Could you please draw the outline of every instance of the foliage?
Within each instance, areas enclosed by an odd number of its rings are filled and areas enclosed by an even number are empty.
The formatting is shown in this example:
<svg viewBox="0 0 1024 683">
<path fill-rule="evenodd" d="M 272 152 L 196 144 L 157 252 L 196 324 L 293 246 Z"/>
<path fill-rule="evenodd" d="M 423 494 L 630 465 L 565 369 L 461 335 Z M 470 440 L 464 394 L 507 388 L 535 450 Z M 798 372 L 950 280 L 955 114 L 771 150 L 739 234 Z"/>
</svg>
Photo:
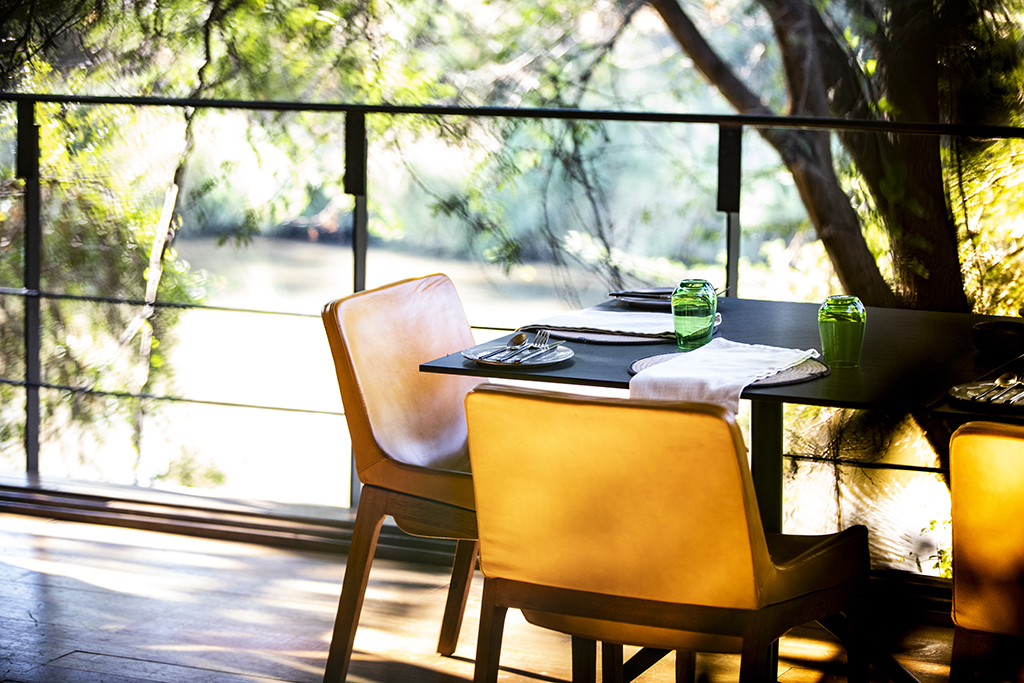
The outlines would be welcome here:
<svg viewBox="0 0 1024 683">
<path fill-rule="evenodd" d="M 934 560 L 933 569 L 938 570 L 938 575 L 943 578 L 953 579 L 952 549 L 947 547 L 941 547 L 927 559 Z M 929 525 L 921 530 L 922 534 L 933 532 L 940 528 L 944 529 L 948 531 L 951 526 L 951 520 L 937 521 L 939 520 L 932 520 Z"/>
<path fill-rule="evenodd" d="M 489 127 L 488 153 L 465 186 L 437 190 L 436 210 L 442 215 L 462 220 L 486 247 L 485 255 L 507 269 L 520 260 L 546 259 L 561 265 L 582 265 L 601 274 L 609 287 L 672 282 L 688 269 L 717 262 L 724 247 L 722 219 L 713 204 L 716 190 L 714 174 L 717 131 L 714 127 L 585 122 L 573 120 L 508 120 L 481 123 Z M 652 11 L 637 3 L 606 5 L 560 3 L 557 25 L 540 23 L 531 7 L 508 6 L 500 21 L 483 18 L 499 44 L 518 46 L 530 54 L 517 62 L 519 69 L 487 83 L 480 68 L 470 73 L 462 97 L 486 104 L 519 104 L 540 107 L 583 107 L 601 109 L 679 108 L 681 102 L 692 101 L 701 107 L 722 110 L 725 106 L 692 70 L 682 69 L 672 43 Z M 760 53 L 769 27 L 752 18 L 744 18 L 745 35 L 737 36 L 733 26 L 710 27 L 726 43 Z M 784 227 L 770 220 L 747 223 L 752 260 L 757 260 L 761 241 L 779 237 L 789 241 L 802 227 L 799 221 Z M 778 180 L 778 156 L 764 153 L 748 155 L 746 191 L 753 195 L 759 182 Z M 660 269 L 658 273 L 630 268 L 615 254 L 627 254 L 635 264 L 660 257 L 678 264 L 671 270 Z M 790 184 L 774 182 L 770 198 L 798 202 Z M 488 207 L 488 214 L 465 212 L 460 197 L 473 198 L 474 204 Z M 769 85 L 763 63 L 753 65 L 757 82 Z M 581 244 L 594 244 L 598 250 L 579 248 Z"/>
<path fill-rule="evenodd" d="M 695 8 L 669 0 L 652 3 L 671 26 L 665 6 L 677 6 L 693 14 L 701 40 L 682 43 L 689 55 L 706 48 L 720 58 L 718 69 L 700 68 L 738 110 L 774 114 L 786 106 L 795 114 L 915 121 L 938 120 L 1014 124 L 1021 115 L 1022 51 L 1018 0 L 974 5 L 951 0 L 933 9 L 909 2 L 820 4 L 808 9 L 801 0 L 721 1 Z M 517 259 L 539 258 L 545 251 L 555 263 L 576 262 L 565 241 L 570 233 L 587 235 L 610 254 L 655 245 L 662 255 L 692 264 L 716 260 L 705 253 L 684 253 L 697 242 L 720 249 L 721 217 L 698 201 L 714 193 L 713 178 L 683 169 L 690 150 L 714 153 L 714 138 L 680 148 L 642 130 L 573 121 L 497 121 L 488 125 L 488 154 L 469 183 L 455 188 L 437 183 L 435 207 L 439 215 L 458 221 L 507 269 Z M 901 305 L 964 310 L 970 294 L 977 310 L 994 310 L 969 282 L 965 294 L 957 232 L 1012 256 L 1013 244 L 1001 248 L 1006 216 L 1016 205 L 1012 192 L 1002 192 L 983 208 L 970 196 L 974 227 L 968 233 L 964 207 L 952 215 L 947 208 L 968 196 L 956 190 L 958 172 L 994 157 L 1020 165 L 991 141 L 924 139 L 844 133 L 832 149 L 798 132 L 765 134 L 792 172 L 812 223 L 821 235 L 842 284 L 875 305 Z M 664 30 L 652 30 L 651 11 L 639 3 L 560 3 L 556 7 L 502 5 L 502 13 L 465 17 L 451 37 L 450 81 L 458 77 L 460 101 L 545 107 L 674 108 L 693 100 L 704 110 L 721 111 L 728 105 L 710 93 L 673 50 Z M 989 284 L 1014 299 L 1013 274 L 996 268 L 998 257 L 981 265 Z M 613 287 L 641 279 L 605 260 L 591 262 Z M 465 48 L 466 41 L 481 41 L 483 29 L 496 53 Z M 977 187 L 1016 187 L 1011 176 L 993 184 L 991 175 Z M 807 11 L 807 20 L 786 25 L 788 12 Z M 633 214 L 617 209 L 617 194 L 627 195 Z M 780 47 L 788 42 L 808 47 L 807 57 Z M 842 186 L 833 181 L 832 155 L 838 155 Z M 650 61 L 640 69 L 628 60 L 639 53 Z M 715 165 L 707 156 L 695 164 L 699 170 Z M 776 188 L 793 187 L 774 174 Z M 743 196 L 753 183 L 748 166 Z M 791 239 L 803 226 L 797 225 L 782 238 Z M 466 211 L 467 201 L 488 211 Z M 464 142 L 463 129 L 449 139 Z M 822 61 L 821 73 L 806 65 Z M 860 274 L 878 268 L 874 279 Z"/>
<path fill-rule="evenodd" d="M 161 482 L 168 482 L 188 487 L 199 488 L 215 488 L 224 484 L 226 480 L 226 475 L 213 464 L 201 461 L 194 453 L 186 452 L 171 462 L 167 472 L 154 478 Z"/>
<path fill-rule="evenodd" d="M 148 121 L 138 119 L 130 108 L 37 105 L 36 118 L 40 130 L 43 242 L 42 290 L 79 297 L 145 300 L 150 277 L 150 260 L 160 221 L 160 204 L 151 189 L 152 177 L 139 171 L 130 161 L 145 145 Z M 108 304 L 101 301 L 41 299 L 44 383 L 119 393 L 149 390 L 170 379 L 170 369 L 165 361 L 179 313 L 174 309 L 158 309 L 147 317 L 142 308 Z M 76 391 L 43 391 L 43 424 L 57 430 L 67 426 L 59 420 L 47 421 L 47 417 L 65 409 L 78 426 L 99 425 L 117 415 L 130 422 L 135 419 L 136 402 L 130 399 L 92 397 Z M 0 375 L 11 378 L 24 376 L 22 299 L 15 296 L 0 297 L 0 316 L 4 321 L 0 342 Z M 21 255 L 24 241 L 20 183 L 13 179 L 12 159 L 3 159 L 2 214 L 0 218 L 0 247 L 6 255 Z M 156 298 L 188 304 L 202 300 L 203 276 L 190 271 L 170 250 L 162 254 L 164 264 Z M 0 284 L 7 287 L 22 287 L 22 258 L 0 258 Z M 9 107 L 0 120 L 0 133 L 8 141 L 14 137 L 15 124 Z M 46 87 L 51 75 L 42 70 L 35 75 L 39 87 Z M 19 428 L 5 427 L 5 440 L 23 437 Z"/>
<path fill-rule="evenodd" d="M 1020 0 L 973 0 L 806 3 L 802 0 L 722 0 L 697 6 L 670 0 L 578 0 L 532 3 L 442 3 L 407 0 L 355 4 L 329 0 L 313 7 L 289 0 L 123 0 L 121 7 L 97 0 L 76 4 L 51 0 L 28 12 L 28 1 L 10 3 L 4 33 L 16 45 L 0 72 L 15 82 L 28 55 L 45 55 L 67 68 L 89 71 L 88 90 L 111 84 L 123 92 L 211 97 L 648 109 L 693 108 L 771 113 L 786 109 L 795 114 L 906 120 L 1011 123 L 1019 120 L 1024 59 L 1020 38 Z M 715 139 L 671 140 L 675 133 L 573 121 L 464 120 L 373 117 L 373 138 L 396 150 L 404 133 L 427 134 L 470 149 L 476 173 L 464 182 L 409 167 L 415 190 L 433 198 L 436 232 L 447 248 L 483 254 L 504 264 L 543 256 L 562 264 L 575 260 L 564 244 L 568 233 L 587 234 L 611 252 L 651 249 L 683 262 L 713 262 L 718 256 L 691 247 L 721 234 L 721 217 L 701 200 L 712 188 L 705 172 Z M 962 173 L 1000 154 L 999 145 L 973 139 L 945 147 L 882 136 L 840 135 L 846 181 L 841 189 L 834 180 L 830 151 L 801 132 L 762 131 L 791 173 L 843 285 L 873 303 L 962 308 L 967 301 L 959 275 L 961 257 L 981 269 L 966 289 L 987 310 L 994 287 L 1002 298 L 1019 296 L 1006 283 L 1014 275 L 994 267 L 956 248 L 956 231 L 971 242 L 994 234 L 992 212 L 975 207 L 946 209 L 974 198 Z M 185 111 L 184 161 L 174 175 L 183 189 L 177 210 L 187 231 L 223 219 L 222 234 L 241 240 L 304 212 L 317 193 L 338 193 L 336 168 L 313 184 L 300 177 L 281 178 L 278 191 L 223 209 L 245 163 L 241 158 L 211 158 L 220 141 L 201 130 L 202 109 Z M 282 152 L 294 163 L 308 139 L 326 144 L 337 130 L 288 114 L 265 112 L 241 126 L 267 173 L 279 171 L 262 152 Z M 423 216 L 379 201 L 373 226 L 380 235 L 401 235 Z M 595 265 L 615 287 L 640 278 L 604 261 Z M 940 152 L 946 156 L 941 172 L 938 165 L 909 169 Z M 697 38 L 682 38 L 679 22 L 692 21 Z M 444 232 L 461 224 L 465 229 L 462 245 Z M 686 166 L 689 150 L 697 150 L 697 172 Z M 791 239 L 801 227 L 765 237 Z M 698 71 L 722 93 L 708 89 Z M 680 44 L 693 61 L 680 58 Z"/>
<path fill-rule="evenodd" d="M 863 37 L 860 61 L 878 65 L 874 71 L 865 71 L 880 108 L 896 105 L 895 92 L 909 79 L 923 101 L 936 95 L 926 89 L 938 85 L 938 101 L 931 105 L 942 120 L 955 123 L 1020 126 L 1024 112 L 1024 99 L 1021 95 L 1024 76 L 1024 35 L 1021 22 L 1024 6 L 1019 0 L 946 0 L 934 5 L 936 31 L 933 42 L 923 44 L 934 49 L 937 75 L 914 82 L 913 63 L 898 79 L 879 70 L 895 71 L 893 61 L 901 58 L 902 50 L 914 48 L 914 26 L 912 16 L 905 27 L 891 20 L 888 39 L 892 47 L 872 35 L 880 30 L 866 22 L 867 13 L 851 25 Z M 950 137 L 941 150 L 946 208 L 959 230 L 960 256 L 968 298 L 977 312 L 1013 314 L 1024 301 L 1021 290 L 1013 285 L 1017 273 L 1012 268 L 1000 269 L 997 264 L 1014 255 L 1017 248 L 1012 234 L 1021 220 L 1018 183 L 1024 159 L 1019 141 L 962 137 Z M 898 120 L 909 120 L 911 112 L 894 111 L 890 116 Z M 903 3 L 893 3 L 899 12 Z"/>
<path fill-rule="evenodd" d="M 810 3 L 803 0 L 719 0 L 702 4 L 669 0 L 544 0 L 527 3 L 326 0 L 314 7 L 291 0 L 85 0 L 78 2 L 13 0 L 0 18 L 0 40 L 16 48 L 0 53 L 0 84 L 54 90 L 283 100 L 457 104 L 799 114 L 889 120 L 1020 124 L 1024 75 L 1020 0 L 971 0 Z M 369 118 L 374 156 L 393 154 L 403 173 L 396 195 L 374 182 L 372 229 L 383 238 L 422 235 L 414 246 L 482 257 L 505 268 L 529 259 L 596 269 L 611 288 L 673 280 L 681 272 L 720 264 L 724 220 L 714 206 L 715 129 L 575 121 L 396 116 Z M 1022 305 L 1020 147 L 1008 142 L 761 130 L 763 145 L 744 137 L 744 226 L 748 261 L 794 264 L 813 228 L 841 286 L 875 303 L 1013 313 Z M 337 117 L 266 111 L 249 116 L 189 108 L 177 113 L 174 163 L 157 174 L 181 187 L 176 212 L 181 230 L 211 230 L 242 242 L 275 226 L 308 226 L 323 198 L 341 195 Z M 63 211 L 85 218 L 96 204 L 122 198 L 83 186 Z M 409 161 L 417 145 L 450 144 L 461 165 L 444 166 L 432 152 L 421 165 Z M 80 138 L 67 146 L 83 160 L 108 139 L 109 131 Z M 131 261 L 146 251 L 145 241 L 128 239 L 98 244 L 97 250 L 125 247 Z M 60 76 L 42 85 L 34 70 L 48 62 Z M 262 186 L 247 181 L 253 168 L 272 181 Z M 686 20 L 694 24 L 696 37 L 683 38 Z M 62 239 L 81 240 L 70 227 Z"/>
<path fill-rule="evenodd" d="M 1024 221 L 1024 144 L 1019 140 L 1006 140 L 992 145 L 982 154 L 975 155 L 969 164 L 962 165 L 952 192 L 967 227 L 961 253 L 964 266 L 966 288 L 978 311 L 1001 315 L 1024 315 Z"/>
</svg>

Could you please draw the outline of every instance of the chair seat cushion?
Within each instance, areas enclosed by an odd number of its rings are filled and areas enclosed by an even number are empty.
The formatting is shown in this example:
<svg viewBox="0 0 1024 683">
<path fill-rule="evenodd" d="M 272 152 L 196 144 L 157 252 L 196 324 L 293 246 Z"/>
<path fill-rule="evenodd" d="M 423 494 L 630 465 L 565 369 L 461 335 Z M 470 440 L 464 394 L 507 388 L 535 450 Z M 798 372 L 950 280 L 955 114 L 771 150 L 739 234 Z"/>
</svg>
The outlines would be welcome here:
<svg viewBox="0 0 1024 683">
<path fill-rule="evenodd" d="M 817 591 L 865 578 L 869 567 L 866 527 L 857 525 L 835 534 L 814 536 L 766 533 L 767 544 L 775 569 L 771 580 L 762 593 L 764 605 L 775 604 Z M 705 652 L 737 653 L 742 651 L 742 640 L 738 637 L 681 631 L 602 620 L 523 610 L 526 620 L 534 625 L 603 642 Z"/>
</svg>

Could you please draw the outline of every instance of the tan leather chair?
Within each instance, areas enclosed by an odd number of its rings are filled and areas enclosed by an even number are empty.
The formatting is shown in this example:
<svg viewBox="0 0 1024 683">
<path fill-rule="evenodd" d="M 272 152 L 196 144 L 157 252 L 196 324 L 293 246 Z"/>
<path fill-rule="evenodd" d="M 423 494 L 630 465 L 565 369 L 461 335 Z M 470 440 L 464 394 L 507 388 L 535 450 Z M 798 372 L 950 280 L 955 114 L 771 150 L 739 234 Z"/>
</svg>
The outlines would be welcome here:
<svg viewBox="0 0 1024 683">
<path fill-rule="evenodd" d="M 970 681 L 979 669 L 999 666 L 1003 654 L 1016 657 L 1015 668 L 1020 666 L 1021 641 L 1015 639 L 1024 638 L 1024 426 L 972 421 L 960 427 L 952 436 L 950 447 L 952 518 L 953 598 L 954 641 L 950 681 Z M 1002 680 L 989 671 L 982 680 Z"/>
<path fill-rule="evenodd" d="M 403 281 L 327 303 L 322 314 L 335 365 L 356 466 L 362 488 L 324 680 L 332 683 L 346 680 L 357 625 L 380 527 L 389 514 L 401 529 L 413 535 L 459 539 L 438 647 L 440 654 L 451 655 L 455 650 L 477 554 L 474 499 L 466 441 L 464 395 L 481 380 L 419 372 L 420 363 L 472 346 L 475 342 L 453 283 L 443 274 Z"/>
<path fill-rule="evenodd" d="M 481 570 L 485 578 L 475 682 L 496 681 L 504 618 L 508 608 L 520 608 L 530 623 L 573 635 L 574 680 L 594 680 L 595 641 L 677 650 L 677 680 L 693 678 L 693 652 L 742 652 L 741 681 L 776 680 L 768 671 L 770 645 L 791 627 L 848 610 L 851 680 L 867 681 L 858 597 L 866 583 L 869 565 L 866 528 L 858 526 L 827 536 L 764 535 L 741 434 L 731 416 L 718 406 L 588 397 L 490 385 L 477 388 L 466 397 L 469 440 L 477 502 Z"/>
</svg>

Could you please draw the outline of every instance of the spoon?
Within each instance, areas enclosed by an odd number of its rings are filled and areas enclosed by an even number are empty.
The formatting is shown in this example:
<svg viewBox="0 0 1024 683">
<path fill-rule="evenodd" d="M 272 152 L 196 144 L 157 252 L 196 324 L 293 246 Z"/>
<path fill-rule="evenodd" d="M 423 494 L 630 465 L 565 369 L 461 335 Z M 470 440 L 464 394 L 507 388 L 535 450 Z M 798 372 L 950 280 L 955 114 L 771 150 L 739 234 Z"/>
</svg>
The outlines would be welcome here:
<svg viewBox="0 0 1024 683">
<path fill-rule="evenodd" d="M 1010 384 L 1006 385 L 1004 389 L 987 400 L 990 402 L 993 402 L 1000 398 L 1001 398 L 1014 388 L 1021 385 L 1021 379 L 1014 375 L 1013 380 Z"/>
<path fill-rule="evenodd" d="M 517 351 L 524 347 L 526 344 L 528 337 L 527 333 L 518 333 L 509 340 L 505 346 L 489 352 L 478 357 L 478 359 L 486 359 L 503 352 L 512 351 Z"/>
<path fill-rule="evenodd" d="M 1018 383 L 1018 379 L 1017 374 L 1010 372 L 1002 374 L 994 380 L 993 386 L 973 397 L 973 400 L 979 400 L 996 389 L 1002 387 L 1007 389 Z"/>
</svg>

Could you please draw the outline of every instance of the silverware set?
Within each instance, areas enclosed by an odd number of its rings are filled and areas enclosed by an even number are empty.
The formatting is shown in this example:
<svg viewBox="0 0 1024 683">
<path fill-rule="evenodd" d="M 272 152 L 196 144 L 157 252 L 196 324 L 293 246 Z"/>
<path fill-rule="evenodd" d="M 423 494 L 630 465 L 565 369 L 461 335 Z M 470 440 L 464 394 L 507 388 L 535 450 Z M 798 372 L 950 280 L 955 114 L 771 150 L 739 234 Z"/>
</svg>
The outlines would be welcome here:
<svg viewBox="0 0 1024 683">
<path fill-rule="evenodd" d="M 1019 377 L 1014 373 L 1005 373 L 994 380 L 993 385 L 984 391 L 973 397 L 973 400 L 980 401 L 984 399 L 985 402 L 992 403 L 1005 396 L 1013 389 L 1024 387 L 1024 378 Z M 1015 403 L 1024 396 L 1024 391 L 1019 391 L 1017 394 L 1007 400 L 1002 402 L 1007 405 Z M 989 396 L 990 393 L 998 389 L 1003 389 L 996 393 Z"/>
<path fill-rule="evenodd" d="M 517 352 L 527 345 L 528 337 L 525 333 L 518 333 L 509 340 L 504 347 L 499 348 L 479 356 L 477 360 L 485 360 L 496 356 L 504 352 L 507 353 Z M 501 358 L 495 358 L 496 362 L 502 360 Z"/>
<path fill-rule="evenodd" d="M 549 330 L 539 330 L 532 342 L 527 343 L 525 333 L 513 337 L 505 347 L 496 350 L 480 356 L 480 360 L 490 358 L 495 362 L 510 363 L 520 363 L 543 355 L 565 342 L 562 341 L 551 343 Z"/>
</svg>

